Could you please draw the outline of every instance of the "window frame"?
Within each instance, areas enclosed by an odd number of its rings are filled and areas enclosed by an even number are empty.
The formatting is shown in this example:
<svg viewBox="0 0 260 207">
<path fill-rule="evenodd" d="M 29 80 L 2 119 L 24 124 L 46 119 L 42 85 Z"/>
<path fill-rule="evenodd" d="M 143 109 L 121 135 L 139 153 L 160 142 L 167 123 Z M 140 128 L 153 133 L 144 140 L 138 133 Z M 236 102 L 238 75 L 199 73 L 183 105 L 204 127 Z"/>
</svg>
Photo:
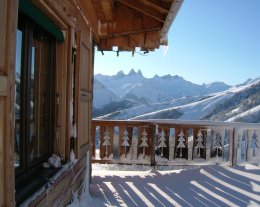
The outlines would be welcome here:
<svg viewBox="0 0 260 207">
<path fill-rule="evenodd" d="M 19 150 L 20 152 L 19 167 L 15 168 L 15 176 L 16 180 L 15 184 L 17 189 L 21 188 L 28 181 L 30 186 L 30 180 L 31 176 L 37 176 L 39 172 L 43 171 L 42 164 L 49 157 L 50 157 L 54 150 L 55 126 L 55 79 L 56 81 L 55 72 L 55 57 L 55 38 L 39 26 L 29 18 L 23 14 L 19 13 L 18 24 L 17 29 L 22 30 L 22 38 L 20 80 L 21 87 L 20 96 L 20 118 L 19 131 L 20 137 L 19 139 L 20 143 Z M 43 155 L 36 159 L 30 162 L 29 152 L 30 122 L 30 106 L 32 81 L 31 82 L 32 66 L 31 68 L 32 60 L 32 52 L 34 36 L 34 29 L 48 35 L 49 39 L 48 44 L 50 48 L 48 56 L 49 63 L 48 64 L 49 68 L 48 69 L 49 74 L 48 81 L 49 86 L 48 87 L 48 92 L 49 98 L 48 102 L 49 106 L 48 126 L 47 135 L 46 137 L 48 140 L 47 152 Z M 24 193 L 18 192 L 16 194 L 22 194 Z M 31 190 L 36 189 L 33 186 Z"/>
</svg>

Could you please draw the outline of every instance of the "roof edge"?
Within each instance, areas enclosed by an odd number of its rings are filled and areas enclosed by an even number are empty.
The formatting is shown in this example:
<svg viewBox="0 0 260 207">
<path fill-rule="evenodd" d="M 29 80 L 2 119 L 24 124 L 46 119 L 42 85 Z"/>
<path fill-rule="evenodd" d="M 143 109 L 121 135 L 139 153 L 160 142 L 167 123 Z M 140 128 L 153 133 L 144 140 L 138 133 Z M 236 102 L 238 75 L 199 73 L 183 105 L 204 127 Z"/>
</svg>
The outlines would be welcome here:
<svg viewBox="0 0 260 207">
<path fill-rule="evenodd" d="M 160 38 L 160 45 L 168 45 L 168 32 L 173 22 L 177 15 L 178 11 L 179 11 L 184 0 L 177 0 L 173 2 L 169 11 L 163 27 L 161 31 Z"/>
</svg>

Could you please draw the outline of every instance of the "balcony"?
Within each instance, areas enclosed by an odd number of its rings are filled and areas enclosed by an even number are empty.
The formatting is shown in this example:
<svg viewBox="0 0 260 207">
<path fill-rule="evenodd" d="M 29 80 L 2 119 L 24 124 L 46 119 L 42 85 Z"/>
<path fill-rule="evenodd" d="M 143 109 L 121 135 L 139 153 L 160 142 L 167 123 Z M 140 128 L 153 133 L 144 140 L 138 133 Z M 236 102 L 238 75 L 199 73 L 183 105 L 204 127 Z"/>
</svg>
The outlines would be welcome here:
<svg viewBox="0 0 260 207">
<path fill-rule="evenodd" d="M 92 162 L 109 165 L 93 165 L 90 192 L 94 198 L 90 204 L 95 203 L 95 206 L 104 206 L 104 202 L 109 206 L 260 206 L 260 200 L 260 175 L 260 124 L 234 123 L 199 121 L 160 120 L 138 121 L 120 121 L 92 120 L 92 144 Z"/>
<path fill-rule="evenodd" d="M 132 164 L 156 166 L 205 165 L 216 165 L 214 164 L 234 166 L 244 162 L 251 163 L 260 163 L 260 124 L 235 123 L 200 121 L 161 120 L 135 121 L 92 120 L 92 127 L 92 142 L 93 143 L 92 150 L 92 163 L 123 164 Z"/>
</svg>

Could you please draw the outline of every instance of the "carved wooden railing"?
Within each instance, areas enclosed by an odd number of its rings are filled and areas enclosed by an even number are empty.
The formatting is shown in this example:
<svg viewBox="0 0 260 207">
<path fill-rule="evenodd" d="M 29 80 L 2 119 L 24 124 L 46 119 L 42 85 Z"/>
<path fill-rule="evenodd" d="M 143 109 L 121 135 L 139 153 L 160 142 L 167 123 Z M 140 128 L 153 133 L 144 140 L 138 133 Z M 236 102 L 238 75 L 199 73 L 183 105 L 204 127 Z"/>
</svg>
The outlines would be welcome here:
<svg viewBox="0 0 260 207">
<path fill-rule="evenodd" d="M 221 122 L 195 121 L 163 120 L 135 121 L 124 121 L 92 120 L 92 162 L 107 163 L 136 164 L 159 165 L 185 165 L 220 164 L 235 165 L 244 162 L 251 162 L 260 163 L 260 124 L 233 123 Z"/>
</svg>

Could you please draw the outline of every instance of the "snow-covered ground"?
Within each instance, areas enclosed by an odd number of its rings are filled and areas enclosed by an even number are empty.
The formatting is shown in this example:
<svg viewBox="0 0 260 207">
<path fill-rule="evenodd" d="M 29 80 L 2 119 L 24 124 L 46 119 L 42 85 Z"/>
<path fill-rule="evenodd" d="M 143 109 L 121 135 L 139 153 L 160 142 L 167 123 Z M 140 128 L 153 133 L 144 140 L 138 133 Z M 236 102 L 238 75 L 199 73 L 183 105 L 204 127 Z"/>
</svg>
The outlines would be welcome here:
<svg viewBox="0 0 260 207">
<path fill-rule="evenodd" d="M 229 122 L 233 122 L 240 118 L 247 118 L 247 116 L 249 120 L 251 116 L 252 117 L 253 115 L 258 116 L 259 113 L 260 115 L 260 105 L 259 105 L 255 107 L 246 111 L 235 116 L 227 120 Z"/>
<path fill-rule="evenodd" d="M 167 171 L 159 171 L 155 170 L 141 171 L 138 167 L 133 171 L 125 171 L 113 170 L 107 170 L 101 167 L 94 167 L 92 174 L 92 182 L 90 185 L 90 195 L 84 196 L 80 201 L 76 199 L 72 206 L 139 206 L 166 206 L 164 207 L 173 206 L 204 207 L 225 206 L 239 207 L 246 206 L 260 206 L 260 166 L 247 164 L 243 166 L 230 167 L 217 165 L 211 166 L 206 166 L 184 169 L 178 169 Z"/>
</svg>

